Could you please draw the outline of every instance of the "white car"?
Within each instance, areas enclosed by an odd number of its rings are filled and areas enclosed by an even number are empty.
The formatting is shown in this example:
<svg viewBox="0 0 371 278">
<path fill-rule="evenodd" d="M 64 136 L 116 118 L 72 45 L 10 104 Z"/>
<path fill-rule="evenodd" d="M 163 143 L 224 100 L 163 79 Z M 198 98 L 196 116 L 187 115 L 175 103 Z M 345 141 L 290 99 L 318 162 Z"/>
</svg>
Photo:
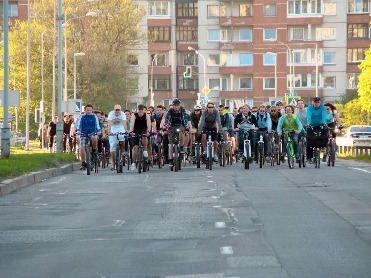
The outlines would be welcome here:
<svg viewBox="0 0 371 278">
<path fill-rule="evenodd" d="M 365 125 L 354 125 L 350 126 L 345 135 L 346 137 L 351 138 L 371 138 L 371 126 Z"/>
</svg>

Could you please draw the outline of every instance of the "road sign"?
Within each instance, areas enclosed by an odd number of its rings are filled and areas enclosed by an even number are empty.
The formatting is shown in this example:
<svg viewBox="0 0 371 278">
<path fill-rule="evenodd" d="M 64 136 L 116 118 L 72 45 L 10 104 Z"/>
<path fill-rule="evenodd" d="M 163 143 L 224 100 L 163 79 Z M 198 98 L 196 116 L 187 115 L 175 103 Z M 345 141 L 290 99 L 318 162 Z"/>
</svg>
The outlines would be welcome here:
<svg viewBox="0 0 371 278">
<path fill-rule="evenodd" d="M 295 106 L 297 105 L 297 101 L 302 98 L 299 96 L 286 96 L 286 99 L 285 100 L 287 105 L 291 105 Z"/>
<path fill-rule="evenodd" d="M 75 103 L 75 113 L 81 113 L 81 110 L 82 106 L 81 108 L 82 102 L 81 100 L 76 100 Z"/>
<path fill-rule="evenodd" d="M 8 106 L 11 107 L 19 107 L 20 105 L 20 91 L 18 90 L 9 90 L 8 93 Z M 3 90 L 0 90 L 0 107 L 3 106 L 4 92 Z"/>
<path fill-rule="evenodd" d="M 205 94 L 209 94 L 210 93 L 210 89 L 208 87 L 204 87 L 202 90 L 203 93 Z"/>
</svg>

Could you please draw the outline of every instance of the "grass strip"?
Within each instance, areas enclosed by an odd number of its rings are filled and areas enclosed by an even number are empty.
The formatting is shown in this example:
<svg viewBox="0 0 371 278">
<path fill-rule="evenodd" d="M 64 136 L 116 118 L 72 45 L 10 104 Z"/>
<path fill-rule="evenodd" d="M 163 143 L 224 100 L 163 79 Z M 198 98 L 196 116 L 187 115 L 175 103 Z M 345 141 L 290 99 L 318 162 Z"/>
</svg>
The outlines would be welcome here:
<svg viewBox="0 0 371 278">
<path fill-rule="evenodd" d="M 38 171 L 45 169 L 58 167 L 60 166 L 78 161 L 75 156 L 76 155 L 65 153 L 50 153 L 47 151 L 36 149 L 32 149 L 27 151 L 22 149 L 21 147 L 12 147 L 10 153 L 9 159 L 0 159 L 0 181 L 3 180 L 20 176 L 27 173 Z"/>
<path fill-rule="evenodd" d="M 345 159 L 348 160 L 353 160 L 366 162 L 371 163 L 371 155 L 359 155 L 355 156 L 357 155 L 345 154 L 339 154 L 339 158 Z"/>
</svg>

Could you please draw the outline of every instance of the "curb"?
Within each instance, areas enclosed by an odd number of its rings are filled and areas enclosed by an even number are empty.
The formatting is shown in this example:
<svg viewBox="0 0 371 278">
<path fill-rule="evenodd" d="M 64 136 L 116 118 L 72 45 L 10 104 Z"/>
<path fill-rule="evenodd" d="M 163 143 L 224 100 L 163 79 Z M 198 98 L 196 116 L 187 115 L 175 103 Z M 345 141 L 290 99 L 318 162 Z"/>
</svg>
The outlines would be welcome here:
<svg viewBox="0 0 371 278">
<path fill-rule="evenodd" d="M 70 173 L 74 171 L 79 170 L 81 163 L 79 162 L 70 164 L 64 165 L 58 168 L 51 168 L 36 172 L 32 172 L 13 179 L 8 179 L 0 182 L 0 196 L 6 195 L 11 193 L 17 190 L 32 184 L 38 183 L 46 179 L 61 175 Z"/>
</svg>

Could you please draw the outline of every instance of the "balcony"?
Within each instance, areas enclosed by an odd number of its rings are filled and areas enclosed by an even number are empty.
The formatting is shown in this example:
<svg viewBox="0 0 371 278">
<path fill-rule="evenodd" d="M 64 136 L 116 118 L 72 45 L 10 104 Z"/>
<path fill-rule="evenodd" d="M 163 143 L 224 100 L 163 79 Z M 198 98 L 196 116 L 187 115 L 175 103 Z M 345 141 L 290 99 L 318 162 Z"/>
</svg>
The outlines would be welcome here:
<svg viewBox="0 0 371 278">
<path fill-rule="evenodd" d="M 153 68 L 153 73 L 157 75 L 170 75 L 171 73 L 171 66 L 158 66 L 154 65 Z M 150 64 L 148 67 L 148 71 L 149 73 L 152 72 L 152 68 Z"/>
<path fill-rule="evenodd" d="M 319 25 L 323 24 L 323 15 L 319 14 L 303 14 L 299 15 L 287 15 L 287 17 L 286 21 L 288 25 L 306 25 L 310 24 L 315 25 Z"/>
<path fill-rule="evenodd" d="M 224 27 L 228 27 L 232 26 L 235 27 L 239 27 L 244 26 L 251 25 L 255 22 L 254 21 L 252 16 L 248 17 L 223 17 L 219 18 L 219 26 Z"/>
<path fill-rule="evenodd" d="M 221 66 L 219 69 L 219 74 L 223 75 L 227 75 L 232 74 L 239 75 L 243 74 L 244 75 L 250 75 L 254 73 L 253 67 L 251 66 L 232 66 L 224 65 L 226 66 Z"/>
<path fill-rule="evenodd" d="M 252 42 L 238 41 L 230 41 L 228 42 L 219 42 L 219 50 L 225 50 L 242 51 L 253 51 L 253 46 Z"/>
<path fill-rule="evenodd" d="M 199 48 L 198 45 L 198 41 L 196 40 L 192 40 L 194 41 L 178 41 L 177 44 L 177 51 L 185 51 L 189 52 L 188 46 L 189 47 L 190 45 L 193 49 L 197 49 Z"/>
<path fill-rule="evenodd" d="M 156 52 L 169 51 L 171 50 L 171 43 L 170 41 L 168 42 L 156 42 L 148 44 L 148 51 Z"/>
</svg>

